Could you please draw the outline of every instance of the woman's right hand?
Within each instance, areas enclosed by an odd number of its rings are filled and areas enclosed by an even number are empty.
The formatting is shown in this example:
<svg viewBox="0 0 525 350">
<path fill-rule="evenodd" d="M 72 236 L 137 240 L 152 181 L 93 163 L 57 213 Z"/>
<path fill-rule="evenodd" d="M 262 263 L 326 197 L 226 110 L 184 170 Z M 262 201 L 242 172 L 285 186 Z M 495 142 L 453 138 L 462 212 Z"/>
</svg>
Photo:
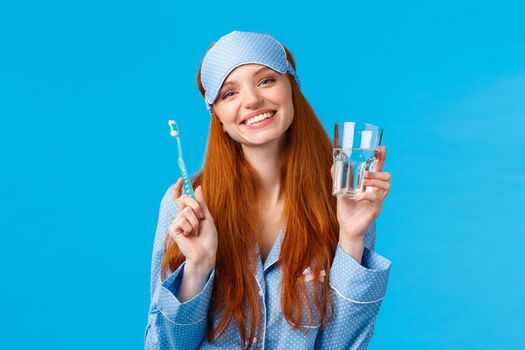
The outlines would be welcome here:
<svg viewBox="0 0 525 350">
<path fill-rule="evenodd" d="M 196 200 L 182 193 L 183 180 L 180 177 L 174 187 L 173 194 L 175 202 L 179 208 L 179 212 L 168 229 L 168 234 L 175 242 L 186 259 L 186 266 L 202 272 L 210 272 L 215 265 L 218 243 L 217 232 L 213 218 L 206 205 L 201 186 L 198 186 L 195 190 Z"/>
</svg>

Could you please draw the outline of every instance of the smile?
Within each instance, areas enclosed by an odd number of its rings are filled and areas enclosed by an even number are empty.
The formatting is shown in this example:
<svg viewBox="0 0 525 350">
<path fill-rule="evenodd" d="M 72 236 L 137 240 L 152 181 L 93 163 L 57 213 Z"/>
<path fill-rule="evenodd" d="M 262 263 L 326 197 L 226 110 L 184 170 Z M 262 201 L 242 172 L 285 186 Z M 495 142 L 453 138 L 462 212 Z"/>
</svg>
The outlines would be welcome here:
<svg viewBox="0 0 525 350">
<path fill-rule="evenodd" d="M 246 120 L 242 124 L 251 125 L 262 122 L 262 121 L 270 118 L 274 116 L 276 112 L 272 112 L 270 113 L 264 113 Z"/>
<path fill-rule="evenodd" d="M 266 113 L 249 119 L 243 123 L 240 125 L 242 125 L 247 128 L 252 129 L 257 129 L 265 127 L 267 125 L 271 124 L 276 118 L 276 116 L 277 112 L 273 112 L 271 113 Z"/>
</svg>

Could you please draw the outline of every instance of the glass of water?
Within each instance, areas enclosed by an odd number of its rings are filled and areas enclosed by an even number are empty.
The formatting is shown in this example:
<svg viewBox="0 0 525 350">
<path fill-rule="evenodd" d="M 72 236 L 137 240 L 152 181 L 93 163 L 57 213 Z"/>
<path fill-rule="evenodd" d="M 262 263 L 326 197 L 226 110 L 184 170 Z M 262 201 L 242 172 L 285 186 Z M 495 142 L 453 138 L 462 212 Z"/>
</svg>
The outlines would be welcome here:
<svg viewBox="0 0 525 350">
<path fill-rule="evenodd" d="M 348 198 L 352 198 L 357 194 L 363 191 L 363 182 L 365 171 L 374 172 L 378 161 L 378 146 L 380 146 L 383 133 L 382 127 L 366 123 L 358 122 L 343 122 L 341 123 L 335 123 L 333 156 L 334 166 L 333 187 L 332 194 L 339 197 Z"/>
</svg>

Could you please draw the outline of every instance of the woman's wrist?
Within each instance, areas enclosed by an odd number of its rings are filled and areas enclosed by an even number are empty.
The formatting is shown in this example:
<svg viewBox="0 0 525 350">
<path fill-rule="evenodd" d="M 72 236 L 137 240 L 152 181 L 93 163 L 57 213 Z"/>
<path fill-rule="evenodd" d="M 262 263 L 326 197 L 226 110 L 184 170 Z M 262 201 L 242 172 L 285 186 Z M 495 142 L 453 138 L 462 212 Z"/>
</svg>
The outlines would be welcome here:
<svg viewBox="0 0 525 350">
<path fill-rule="evenodd" d="M 181 303 L 191 299 L 195 296 L 202 291 L 209 277 L 209 275 L 214 266 L 215 265 L 197 265 L 187 260 L 185 265 L 181 284 L 179 288 L 176 293 L 176 296 Z"/>
<path fill-rule="evenodd" d="M 353 258 L 361 265 L 362 256 L 364 251 L 364 239 L 363 235 L 356 237 L 350 237 L 341 232 L 339 235 L 339 244 L 342 249 Z"/>
<path fill-rule="evenodd" d="M 198 263 L 190 261 L 187 260 L 185 266 L 185 272 L 189 273 L 196 276 L 205 276 L 207 277 L 215 265 L 215 259 L 210 258 Z"/>
</svg>

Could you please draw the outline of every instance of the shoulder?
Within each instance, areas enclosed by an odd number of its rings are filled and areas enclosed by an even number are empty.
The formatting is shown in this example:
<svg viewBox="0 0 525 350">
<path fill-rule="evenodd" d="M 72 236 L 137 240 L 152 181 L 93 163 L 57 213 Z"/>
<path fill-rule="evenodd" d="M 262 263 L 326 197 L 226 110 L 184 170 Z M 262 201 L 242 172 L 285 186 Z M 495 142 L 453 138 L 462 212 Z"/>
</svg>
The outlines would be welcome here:
<svg viewBox="0 0 525 350">
<path fill-rule="evenodd" d="M 163 193 L 160 205 L 158 218 L 157 227 L 155 235 L 155 251 L 162 252 L 164 248 L 163 244 L 166 236 L 169 225 L 172 223 L 178 212 L 178 208 L 173 198 L 173 189 L 174 185 L 170 185 Z"/>
<path fill-rule="evenodd" d="M 178 210 L 178 208 L 175 202 L 174 197 L 174 184 L 171 184 L 164 192 L 164 193 L 161 200 L 160 207 L 160 216 L 162 217 L 166 217 L 174 216 Z"/>
<path fill-rule="evenodd" d="M 174 188 L 175 184 L 170 184 L 164 192 L 162 198 L 162 203 L 166 202 L 167 204 L 171 203 L 174 205 L 175 205 L 174 198 Z"/>
</svg>

